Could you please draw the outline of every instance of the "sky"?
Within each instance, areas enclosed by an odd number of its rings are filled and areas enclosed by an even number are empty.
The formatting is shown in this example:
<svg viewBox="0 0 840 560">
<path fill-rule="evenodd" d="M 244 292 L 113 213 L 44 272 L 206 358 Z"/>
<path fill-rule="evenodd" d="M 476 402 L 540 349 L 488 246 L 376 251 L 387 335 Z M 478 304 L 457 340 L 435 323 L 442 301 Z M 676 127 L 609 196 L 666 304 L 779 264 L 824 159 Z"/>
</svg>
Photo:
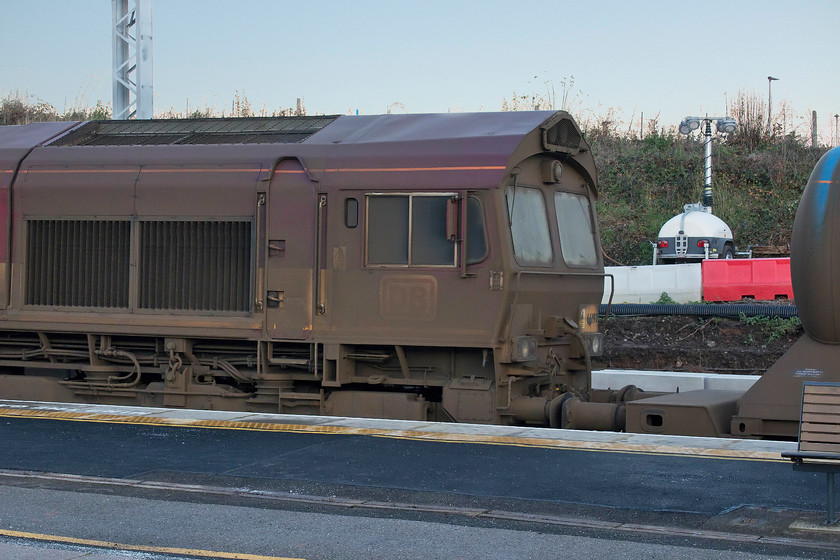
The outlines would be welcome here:
<svg viewBox="0 0 840 560">
<path fill-rule="evenodd" d="M 154 113 L 210 108 L 229 112 L 236 95 L 245 96 L 255 111 L 291 108 L 300 97 L 309 114 L 498 111 L 516 96 L 555 98 L 555 109 L 566 92 L 566 108 L 581 121 L 611 120 L 624 130 L 637 131 L 655 118 L 661 127 L 675 127 L 686 115 L 722 115 L 737 96 L 748 96 L 767 107 L 768 76 L 772 75 L 772 112 L 785 115 L 788 129 L 809 137 L 811 112 L 816 110 L 821 143 L 835 144 L 837 135 L 835 114 L 840 113 L 840 77 L 836 60 L 840 6 L 839 0 L 706 0 L 702 2 L 651 0 L 487 0 L 352 0 L 153 0 Z M 112 102 L 111 2 L 107 0 L 0 0 L 0 96 L 21 95 L 53 105 L 59 111 Z"/>
</svg>

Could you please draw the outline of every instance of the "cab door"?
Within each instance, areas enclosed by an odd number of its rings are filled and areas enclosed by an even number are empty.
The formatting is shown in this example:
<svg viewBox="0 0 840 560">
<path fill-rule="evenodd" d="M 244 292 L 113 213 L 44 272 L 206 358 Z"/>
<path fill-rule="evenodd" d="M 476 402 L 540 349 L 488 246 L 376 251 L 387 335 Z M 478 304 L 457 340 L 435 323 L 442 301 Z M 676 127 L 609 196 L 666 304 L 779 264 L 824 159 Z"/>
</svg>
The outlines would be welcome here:
<svg viewBox="0 0 840 560">
<path fill-rule="evenodd" d="M 305 340 L 311 336 L 313 312 L 315 304 L 314 299 L 317 198 L 316 183 L 312 181 L 298 160 L 289 158 L 278 163 L 270 182 L 267 202 L 265 307 L 266 311 L 266 332 L 269 337 L 278 339 Z"/>
</svg>

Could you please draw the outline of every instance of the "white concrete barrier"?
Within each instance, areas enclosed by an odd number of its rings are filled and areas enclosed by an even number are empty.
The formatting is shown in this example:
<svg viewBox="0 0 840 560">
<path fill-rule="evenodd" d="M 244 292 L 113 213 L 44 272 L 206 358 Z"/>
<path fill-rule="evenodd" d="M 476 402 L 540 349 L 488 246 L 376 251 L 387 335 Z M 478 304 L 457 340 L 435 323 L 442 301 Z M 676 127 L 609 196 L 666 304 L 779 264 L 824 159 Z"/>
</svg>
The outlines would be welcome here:
<svg viewBox="0 0 840 560">
<path fill-rule="evenodd" d="M 754 375 L 741 375 L 706 373 L 629 370 L 606 370 L 592 371 L 592 388 L 597 389 L 619 389 L 627 385 L 634 385 L 646 391 L 653 392 L 681 392 L 705 389 L 739 391 L 746 391 L 755 383 L 760 376 Z"/>
<path fill-rule="evenodd" d="M 605 273 L 613 275 L 615 282 L 615 292 L 612 303 L 651 303 L 659 300 L 663 292 L 667 293 L 673 300 L 679 303 L 685 303 L 702 300 L 702 267 L 700 263 L 691 263 L 687 264 L 633 266 L 629 267 L 605 267 Z M 605 280 L 604 295 L 602 302 L 606 304 L 609 300 L 611 286 L 611 281 L 608 276 Z"/>
</svg>

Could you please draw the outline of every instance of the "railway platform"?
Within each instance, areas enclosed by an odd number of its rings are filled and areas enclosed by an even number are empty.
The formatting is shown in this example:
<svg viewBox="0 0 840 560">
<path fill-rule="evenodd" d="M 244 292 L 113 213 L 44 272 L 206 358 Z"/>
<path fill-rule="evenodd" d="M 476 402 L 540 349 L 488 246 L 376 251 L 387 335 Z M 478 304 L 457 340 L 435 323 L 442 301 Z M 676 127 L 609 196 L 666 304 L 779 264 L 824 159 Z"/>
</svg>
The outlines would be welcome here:
<svg viewBox="0 0 840 560">
<path fill-rule="evenodd" d="M 831 557 L 840 551 L 840 532 L 821 526 L 826 499 L 822 478 L 793 472 L 780 453 L 795 449 L 795 442 L 679 437 L 460 424 L 9 401 L 0 401 L 0 486 L 6 498 L 0 506 L 0 548 L 34 542 L 146 554 L 141 558 L 340 558 L 307 541 L 299 547 L 277 544 L 277 528 L 251 540 L 221 538 L 243 521 L 240 513 L 233 522 L 214 518 L 231 508 L 257 515 L 281 512 L 330 516 L 329 527 L 338 519 L 442 523 L 447 527 L 511 528 L 544 534 L 585 533 L 632 541 L 698 542 L 777 555 Z M 194 515 L 200 516 L 205 533 L 179 524 Z M 168 514 L 163 504 L 193 513 Z M 92 524 L 96 511 L 107 519 Z"/>
</svg>

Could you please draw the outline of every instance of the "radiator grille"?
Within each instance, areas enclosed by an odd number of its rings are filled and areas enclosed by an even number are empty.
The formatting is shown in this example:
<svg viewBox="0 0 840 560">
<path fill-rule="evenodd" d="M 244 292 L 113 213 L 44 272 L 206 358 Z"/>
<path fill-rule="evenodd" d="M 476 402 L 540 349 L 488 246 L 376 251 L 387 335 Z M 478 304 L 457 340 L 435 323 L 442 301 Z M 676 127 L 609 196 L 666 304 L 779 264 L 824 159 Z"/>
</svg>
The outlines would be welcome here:
<svg viewBox="0 0 840 560">
<path fill-rule="evenodd" d="M 140 257 L 138 306 L 142 309 L 245 312 L 250 311 L 251 223 L 244 221 L 213 222 L 205 221 L 145 221 L 140 223 Z"/>
<path fill-rule="evenodd" d="M 129 303 L 129 279 L 130 223 L 126 221 L 62 220 L 29 220 L 27 225 L 26 304 L 32 305 L 112 308 L 127 308 Z"/>
<path fill-rule="evenodd" d="M 560 148 L 560 151 L 570 152 L 575 152 L 579 149 L 582 138 L 577 128 L 571 119 L 564 118 L 545 131 L 545 142 L 548 147 Z"/>
<path fill-rule="evenodd" d="M 294 117 L 255 117 L 233 118 L 108 120 L 88 122 L 50 143 L 51 146 L 157 145 L 188 144 L 240 144 L 295 143 L 302 142 L 334 121 L 338 116 L 298 116 Z"/>
</svg>

